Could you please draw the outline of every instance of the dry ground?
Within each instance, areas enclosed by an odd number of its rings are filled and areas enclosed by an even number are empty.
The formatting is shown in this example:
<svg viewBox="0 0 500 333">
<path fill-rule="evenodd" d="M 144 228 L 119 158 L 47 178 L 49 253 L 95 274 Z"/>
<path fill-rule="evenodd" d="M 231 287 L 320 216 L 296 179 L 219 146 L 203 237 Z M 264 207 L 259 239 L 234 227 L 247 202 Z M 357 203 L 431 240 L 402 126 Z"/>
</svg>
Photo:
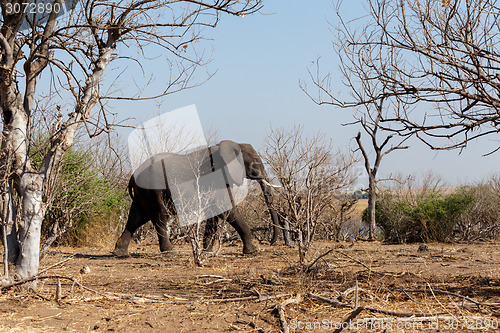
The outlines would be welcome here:
<svg viewBox="0 0 500 333">
<path fill-rule="evenodd" d="M 330 249 L 335 249 L 317 261 L 307 274 L 297 272 L 296 249 L 280 246 L 260 245 L 260 252 L 254 256 L 241 256 L 241 244 L 223 246 L 219 256 L 209 258 L 204 267 L 194 267 L 188 245 L 178 245 L 176 253 L 158 254 L 155 239 L 149 239 L 142 243 L 131 245 L 132 258 L 120 259 L 111 256 L 110 250 L 56 248 L 42 261 L 42 269 L 72 256 L 73 258 L 43 274 L 71 277 L 89 289 L 85 289 L 62 277 L 62 300 L 55 301 L 56 279 L 51 278 L 39 280 L 37 293 L 6 290 L 0 295 L 0 330 L 10 332 L 218 332 L 244 331 L 249 332 L 278 332 L 282 329 L 276 305 L 301 295 L 300 301 L 282 306 L 291 332 L 331 332 L 353 309 L 344 307 L 338 307 L 312 298 L 311 293 L 350 305 L 355 303 L 355 286 L 357 280 L 359 305 L 394 311 L 422 314 L 438 314 L 452 318 L 449 322 L 438 322 L 438 329 L 428 329 L 429 322 L 412 324 L 405 329 L 402 321 L 393 324 L 395 328 L 386 332 L 469 332 L 476 325 L 482 329 L 473 331 L 494 331 L 483 328 L 500 320 L 500 244 L 428 244 L 428 251 L 419 251 L 419 245 L 388 245 L 364 242 L 344 243 L 316 243 L 310 254 L 310 258 L 316 258 Z M 365 310 L 350 322 L 362 325 L 343 332 L 385 332 L 380 321 L 373 321 L 375 329 L 368 329 L 363 318 L 396 318 L 392 315 Z M 461 316 L 475 316 L 479 324 L 460 322 Z M 439 294 L 440 290 L 471 297 L 466 299 L 450 294 Z M 79 271 L 87 264 L 91 273 L 84 274 Z M 481 305 L 472 302 L 489 303 Z"/>
</svg>

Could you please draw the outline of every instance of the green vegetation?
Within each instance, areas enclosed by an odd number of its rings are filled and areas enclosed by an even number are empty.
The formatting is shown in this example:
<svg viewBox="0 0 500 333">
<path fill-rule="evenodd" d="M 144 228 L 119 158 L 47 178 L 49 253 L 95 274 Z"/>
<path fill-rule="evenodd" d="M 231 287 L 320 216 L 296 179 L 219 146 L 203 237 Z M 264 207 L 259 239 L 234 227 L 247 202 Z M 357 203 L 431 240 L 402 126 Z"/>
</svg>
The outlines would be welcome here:
<svg viewBox="0 0 500 333">
<path fill-rule="evenodd" d="M 42 252 L 46 251 L 52 243 L 72 246 L 95 245 L 109 239 L 111 234 L 115 234 L 121 230 L 119 223 L 120 217 L 127 208 L 128 204 L 128 195 L 125 189 L 125 181 L 108 170 L 98 162 L 96 156 L 100 153 L 92 150 L 83 151 L 73 147 L 65 154 L 61 170 L 54 187 L 53 193 L 45 195 L 45 200 L 49 207 L 42 226 Z"/>
<path fill-rule="evenodd" d="M 379 195 L 376 206 L 376 221 L 381 230 L 384 240 L 388 242 L 401 243 L 461 240 L 473 240 L 498 238 L 500 231 L 500 213 L 498 199 L 499 197 L 492 186 L 482 185 L 459 187 L 449 194 L 444 194 L 436 190 L 428 191 L 415 195 L 396 195 L 389 192 L 384 192 Z M 366 209 L 363 213 L 363 221 L 367 223 L 368 213 Z"/>
</svg>

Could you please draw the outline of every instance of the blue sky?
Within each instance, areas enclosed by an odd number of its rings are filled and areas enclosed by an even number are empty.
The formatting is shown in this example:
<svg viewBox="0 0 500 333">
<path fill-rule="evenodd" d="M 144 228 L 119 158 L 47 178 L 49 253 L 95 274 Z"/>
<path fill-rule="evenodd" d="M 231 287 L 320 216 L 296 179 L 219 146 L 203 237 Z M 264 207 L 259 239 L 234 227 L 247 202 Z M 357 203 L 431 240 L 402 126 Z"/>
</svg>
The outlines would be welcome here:
<svg viewBox="0 0 500 333">
<path fill-rule="evenodd" d="M 263 14 L 256 14 L 242 18 L 225 16 L 215 30 L 207 30 L 205 34 L 211 40 L 206 43 L 207 52 L 212 52 L 213 60 L 207 67 L 209 71 L 216 72 L 214 77 L 201 86 L 165 97 L 161 102 L 161 113 L 195 103 L 204 128 L 215 128 L 221 138 L 250 143 L 260 150 L 268 127 L 289 127 L 295 125 L 303 125 L 306 133 L 321 131 L 339 147 L 355 147 L 354 137 L 359 129 L 355 126 L 344 126 L 340 124 L 352 121 L 352 112 L 329 106 L 316 106 L 299 87 L 299 80 L 305 80 L 312 89 L 312 84 L 308 79 L 307 68 L 320 56 L 323 72 L 338 75 L 337 63 L 333 50 L 331 28 L 327 20 L 336 21 L 331 0 L 316 0 L 306 3 L 301 1 L 269 0 L 264 2 Z M 381 164 L 381 177 L 391 173 L 420 174 L 430 170 L 440 175 L 451 184 L 458 184 L 482 179 L 495 172 L 500 160 L 500 153 L 487 157 L 480 156 L 499 144 L 492 136 L 473 143 L 460 155 L 457 151 L 436 152 L 429 149 L 419 142 L 411 141 L 409 150 L 392 152 Z M 120 118 L 135 117 L 128 125 L 146 120 L 158 114 L 157 102 L 123 102 L 114 104 Z M 342 12 L 351 17 L 363 14 L 363 0 L 344 3 Z M 161 83 L 162 75 L 168 74 L 152 64 L 144 63 L 146 69 L 157 73 L 157 82 Z M 121 130 L 120 135 L 127 136 L 130 130 Z M 198 79 L 204 78 L 201 71 Z M 338 90 L 345 89 L 339 85 Z"/>
</svg>

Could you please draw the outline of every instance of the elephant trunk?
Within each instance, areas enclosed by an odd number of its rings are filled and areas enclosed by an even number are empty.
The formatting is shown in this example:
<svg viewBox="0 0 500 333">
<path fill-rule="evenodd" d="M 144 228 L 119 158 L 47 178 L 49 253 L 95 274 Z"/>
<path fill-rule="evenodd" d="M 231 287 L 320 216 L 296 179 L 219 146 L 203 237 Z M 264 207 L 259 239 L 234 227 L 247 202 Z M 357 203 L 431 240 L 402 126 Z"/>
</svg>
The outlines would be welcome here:
<svg viewBox="0 0 500 333">
<path fill-rule="evenodd" d="M 273 235 L 271 240 L 271 244 L 274 244 L 278 240 L 279 230 L 282 227 L 285 245 L 291 246 L 292 242 L 290 238 L 289 227 L 287 223 L 282 223 L 279 218 L 278 215 L 272 206 L 272 199 L 271 188 L 276 186 L 272 186 L 265 178 L 258 180 L 260 186 L 263 192 L 264 198 L 270 214 L 272 220 L 273 228 Z"/>
</svg>

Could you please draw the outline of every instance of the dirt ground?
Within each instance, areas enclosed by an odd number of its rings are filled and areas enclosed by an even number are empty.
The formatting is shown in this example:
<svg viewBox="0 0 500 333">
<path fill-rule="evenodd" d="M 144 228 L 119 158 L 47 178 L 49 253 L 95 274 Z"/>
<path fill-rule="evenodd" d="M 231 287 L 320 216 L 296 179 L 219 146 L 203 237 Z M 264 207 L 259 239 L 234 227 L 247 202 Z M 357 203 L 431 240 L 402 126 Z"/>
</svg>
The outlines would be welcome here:
<svg viewBox="0 0 500 333">
<path fill-rule="evenodd" d="M 259 244 L 260 252 L 253 256 L 242 256 L 240 243 L 223 245 L 218 256 L 208 258 L 204 267 L 193 266 L 189 245 L 178 245 L 173 253 L 159 254 L 155 239 L 149 239 L 139 244 L 131 244 L 131 258 L 121 259 L 113 257 L 110 249 L 72 248 L 55 248 L 42 262 L 42 270 L 70 257 L 67 261 L 42 273 L 36 293 L 17 290 L 4 290 L 0 297 L 0 331 L 5 332 L 242 332 L 281 332 L 280 308 L 291 332 L 333 332 L 353 310 L 356 298 L 363 311 L 350 321 L 344 332 L 445 332 L 494 331 L 500 320 L 500 244 L 429 244 L 427 249 L 419 249 L 419 245 L 389 245 L 368 242 L 336 243 L 318 242 L 310 252 L 309 258 L 314 259 L 332 249 L 303 272 L 298 272 L 296 248 Z M 443 320 L 421 319 L 415 322 L 406 321 L 392 313 L 377 310 L 394 311 L 417 315 L 438 314 Z M 58 275 L 62 285 L 60 301 L 55 299 L 57 280 Z M 329 304 L 314 296 L 319 295 L 339 303 Z M 83 271 L 84 266 L 88 266 L 89 273 Z M 393 320 L 390 324 L 382 319 Z"/>
</svg>

